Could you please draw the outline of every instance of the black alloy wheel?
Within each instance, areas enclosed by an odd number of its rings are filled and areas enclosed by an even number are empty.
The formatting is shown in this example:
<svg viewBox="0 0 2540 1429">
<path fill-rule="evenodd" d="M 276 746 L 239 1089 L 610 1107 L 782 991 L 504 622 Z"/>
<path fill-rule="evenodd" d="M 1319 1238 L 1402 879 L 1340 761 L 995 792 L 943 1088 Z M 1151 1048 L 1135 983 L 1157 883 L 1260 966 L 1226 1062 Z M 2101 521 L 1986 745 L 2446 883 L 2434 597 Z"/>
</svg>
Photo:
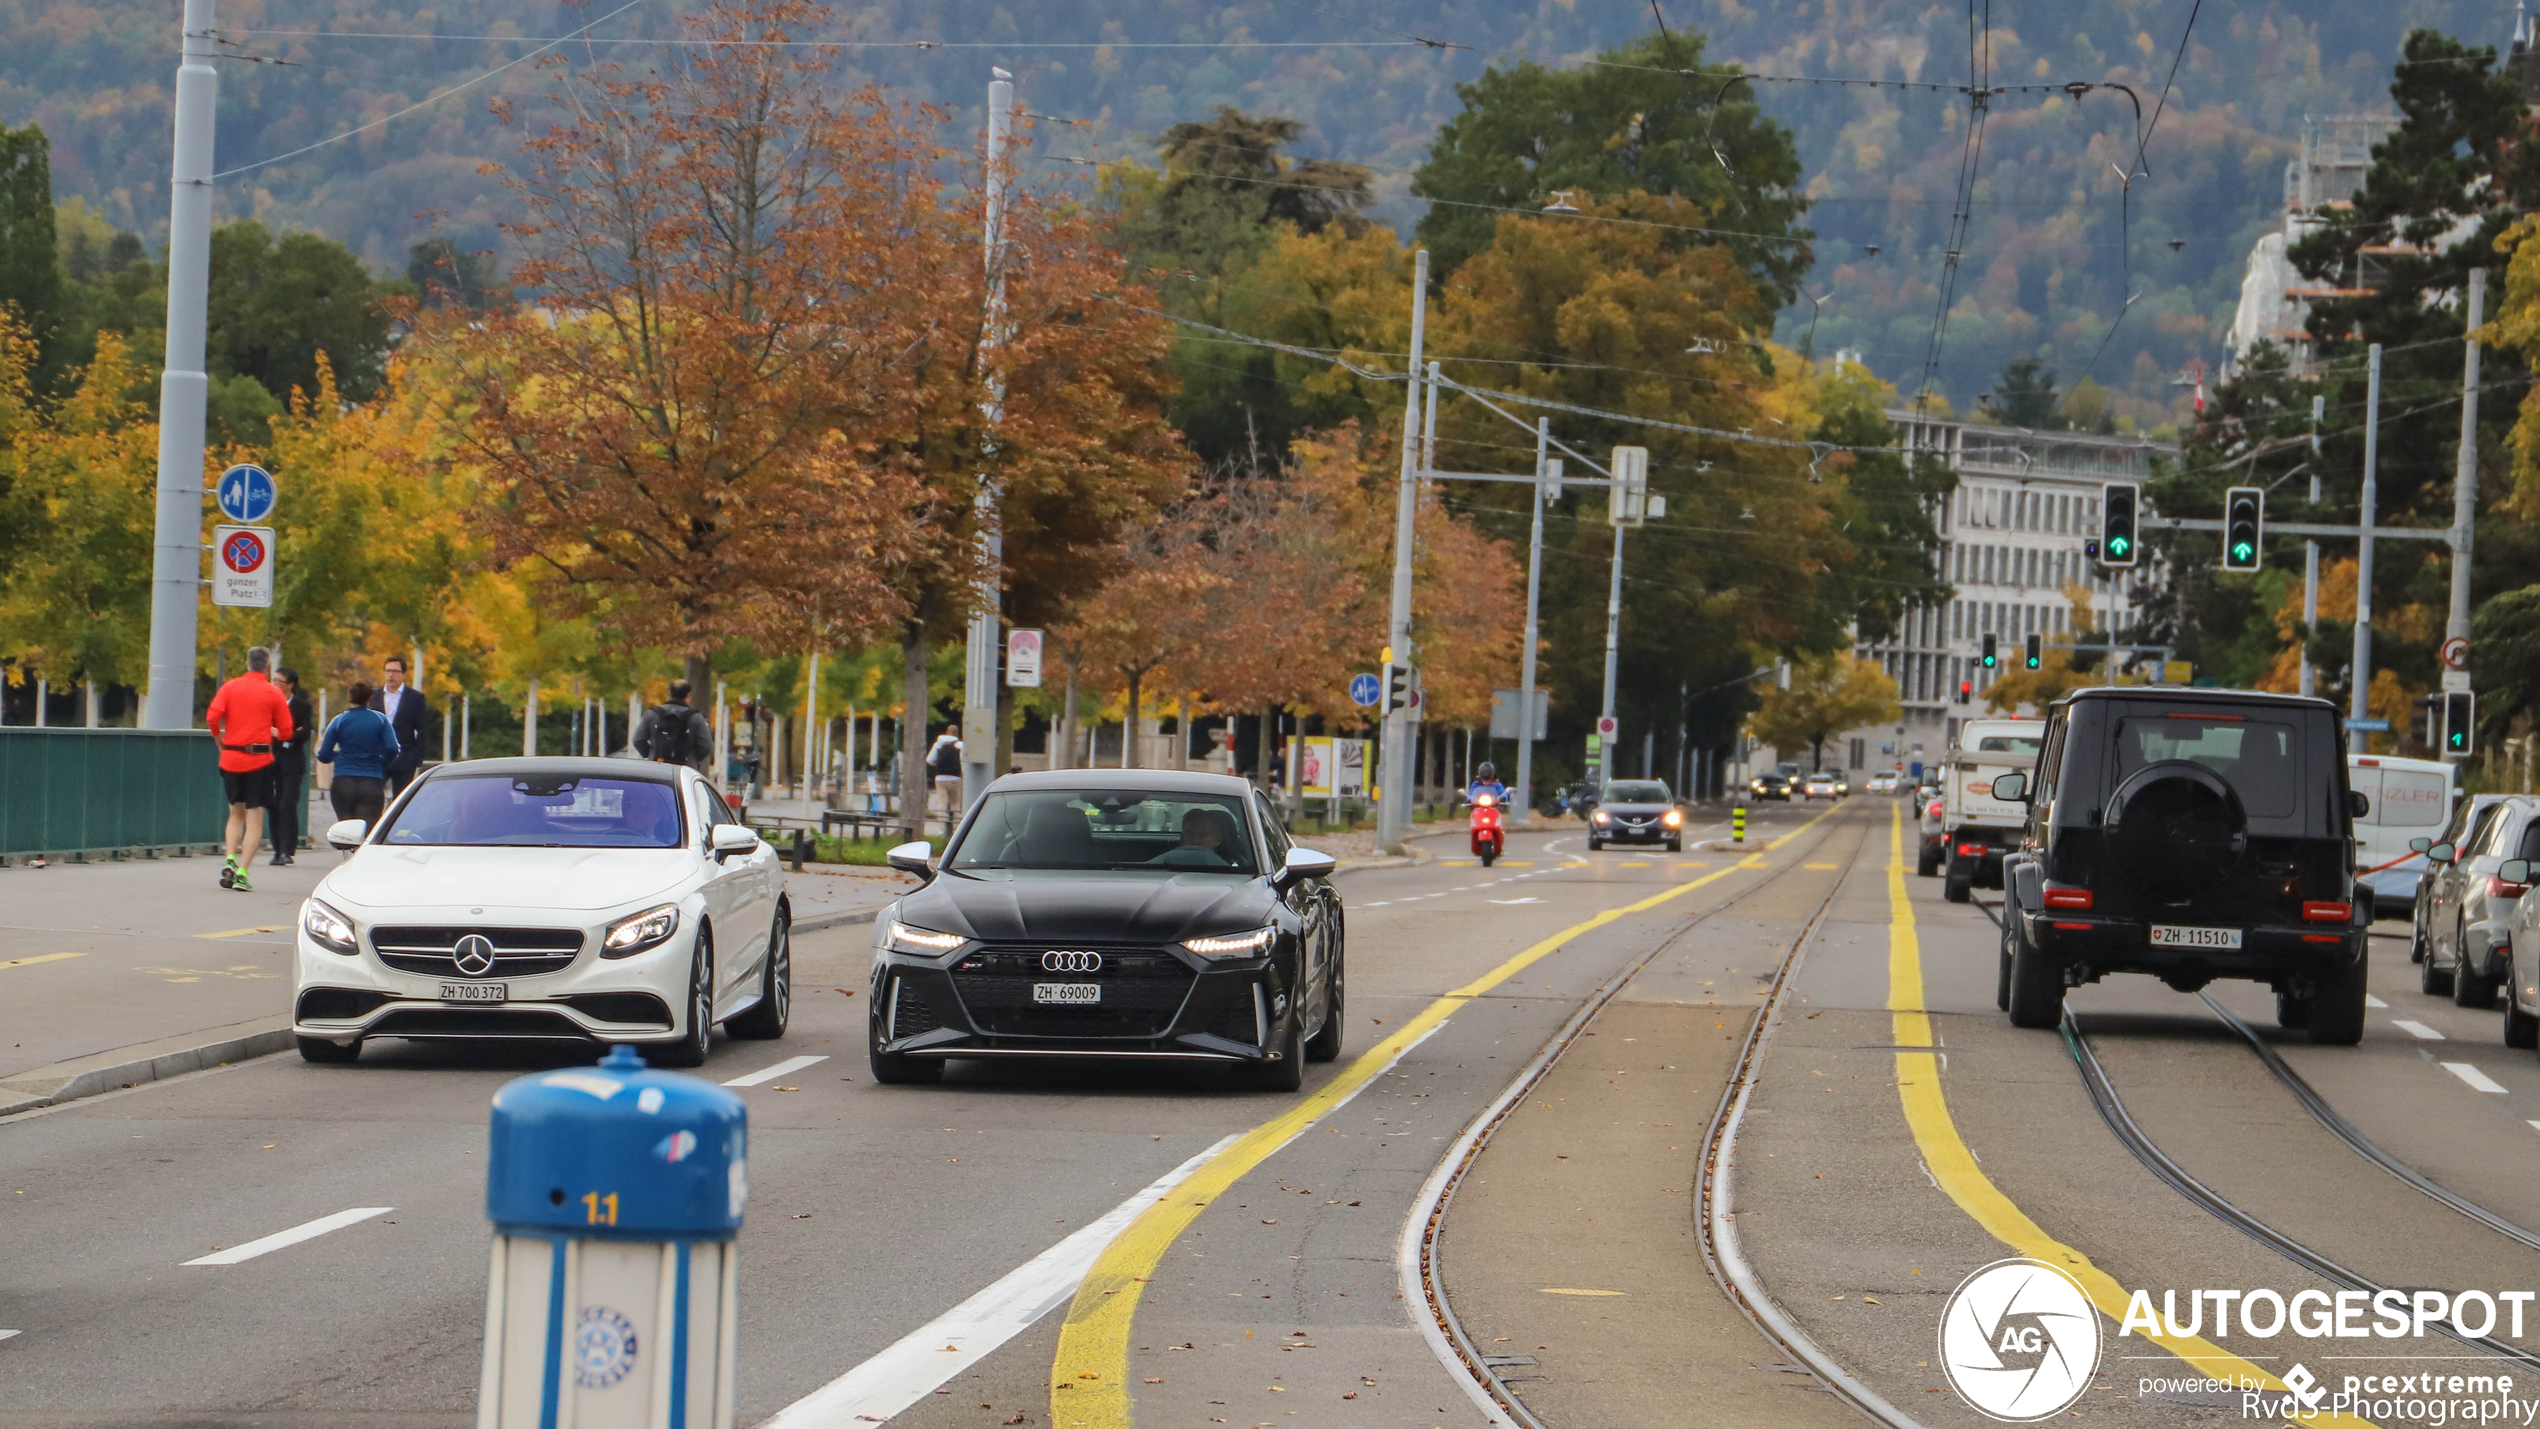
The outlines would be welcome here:
<svg viewBox="0 0 2540 1429">
<path fill-rule="evenodd" d="M 2452 977 L 2452 999 L 2455 1005 L 2473 1009 L 2492 1008 L 2499 980 L 2474 969 L 2468 960 L 2465 927 L 2457 925 L 2454 945 L 2455 961 Z"/>
<path fill-rule="evenodd" d="M 1320 1063 L 1336 1062 L 1343 1050 L 1345 1035 L 1343 1024 L 1345 1011 L 1345 959 L 1336 952 L 1329 962 L 1326 977 L 1325 1016 L 1321 1029 L 1305 1044 L 1305 1054 L 1309 1060 Z"/>
<path fill-rule="evenodd" d="M 2454 973 L 2452 969 L 2437 966 L 2430 949 L 2420 939 L 2419 950 L 2420 991 L 2429 996 L 2451 996 L 2454 992 Z"/>
<path fill-rule="evenodd" d="M 1966 903 L 1970 901 L 1975 879 L 1975 875 L 1971 860 L 1964 856 L 1951 855 L 1947 859 L 1943 890 L 1945 900 L 1954 903 Z"/>
<path fill-rule="evenodd" d="M 663 1045 L 655 1061 L 662 1066 L 689 1068 L 704 1065 L 710 1050 L 712 1029 L 713 949 L 710 925 L 701 924 L 691 968 L 686 1032 L 678 1042 Z"/>
<path fill-rule="evenodd" d="M 783 1037 L 789 1021 L 791 993 L 790 942 L 790 910 L 780 902 L 769 936 L 769 945 L 763 968 L 759 1001 L 750 1008 L 726 1021 L 726 1031 L 737 1039 L 770 1040 Z"/>
<path fill-rule="evenodd" d="M 348 1043 L 340 1044 L 330 1039 L 302 1036 L 296 1039 L 299 1053 L 304 1061 L 313 1064 L 336 1065 L 351 1064 L 358 1061 L 362 1044 L 360 1038 Z"/>
<path fill-rule="evenodd" d="M 2350 962 L 2319 982 L 2310 1000 L 2308 1039 L 2314 1045 L 2352 1046 L 2360 1043 L 2364 1029 L 2369 958 L 2359 955 Z"/>
<path fill-rule="evenodd" d="M 2034 1030 L 2054 1028 L 2061 1021 L 2066 991 L 2062 965 L 2019 935 L 2015 917 L 2010 921 L 2010 973 L 2006 1009 L 2013 1026 Z"/>
<path fill-rule="evenodd" d="M 2516 981 L 2516 964 L 2509 947 L 2503 974 L 2504 983 L 2503 1042 L 2507 1047 L 2520 1050 L 2540 1049 L 2540 1018 L 2523 1011 L 2518 1002 L 2519 985 Z"/>
</svg>

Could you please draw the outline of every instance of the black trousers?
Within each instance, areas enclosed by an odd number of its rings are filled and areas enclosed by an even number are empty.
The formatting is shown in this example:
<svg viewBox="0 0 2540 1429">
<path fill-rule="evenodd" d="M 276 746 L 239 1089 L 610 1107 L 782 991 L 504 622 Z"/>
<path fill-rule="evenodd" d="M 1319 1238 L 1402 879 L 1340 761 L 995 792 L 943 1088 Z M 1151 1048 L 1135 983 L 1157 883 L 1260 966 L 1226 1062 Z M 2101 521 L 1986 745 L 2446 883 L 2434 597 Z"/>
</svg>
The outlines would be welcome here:
<svg viewBox="0 0 2540 1429">
<path fill-rule="evenodd" d="M 272 849 L 287 856 L 298 848 L 302 834 L 301 824 L 305 805 L 305 769 L 277 759 L 271 788 L 272 800 L 267 809 L 266 828 L 267 842 Z"/>
<path fill-rule="evenodd" d="M 375 824 L 381 816 L 386 799 L 385 780 L 375 777 L 339 775 L 333 780 L 330 792 L 330 802 L 337 819 L 359 819 L 368 824 Z"/>
</svg>

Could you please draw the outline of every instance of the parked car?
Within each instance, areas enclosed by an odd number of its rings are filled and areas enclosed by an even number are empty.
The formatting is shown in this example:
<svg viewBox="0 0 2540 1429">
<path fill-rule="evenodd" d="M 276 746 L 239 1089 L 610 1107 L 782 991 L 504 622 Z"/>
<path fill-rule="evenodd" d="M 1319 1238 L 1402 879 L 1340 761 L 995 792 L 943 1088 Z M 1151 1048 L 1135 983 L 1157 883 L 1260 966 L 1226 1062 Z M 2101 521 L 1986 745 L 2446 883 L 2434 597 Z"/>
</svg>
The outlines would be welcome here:
<svg viewBox="0 0 2540 1429">
<path fill-rule="evenodd" d="M 2439 761 L 2350 754 L 2348 758 L 2350 785 L 2371 802 L 2371 814 L 2354 821 L 2358 878 L 2374 890 L 2376 918 L 2407 917 L 2428 864 L 2422 852 L 2414 849 L 2411 842 L 2421 838 L 2430 845 L 2450 818 L 2456 799 L 2454 768 Z"/>
<path fill-rule="evenodd" d="M 2528 885 L 2501 877 L 2499 868 L 2508 861 L 2540 858 L 2540 799 L 2524 796 L 2482 796 L 2458 841 L 2430 842 L 2421 850 L 2430 865 L 2420 887 L 2415 918 L 2421 989 L 2429 995 L 2449 995 L 2458 1006 L 2477 1008 L 2492 1007 L 2503 970 L 2507 921 Z"/>
<path fill-rule="evenodd" d="M 445 764 L 428 771 L 372 826 L 340 820 L 326 838 L 349 857 L 321 880 L 299 914 L 292 1022 L 301 1055 L 310 1062 L 353 1063 L 368 1038 L 636 1043 L 658 1064 L 693 1067 L 706 1059 L 715 1023 L 745 1039 L 782 1036 L 791 1005 L 790 915 L 778 853 L 735 817 L 702 776 L 684 766 L 617 759 L 540 757 Z"/>
<path fill-rule="evenodd" d="M 1617 780 L 1607 785 L 1590 820 L 1588 844 L 1591 852 L 1599 850 L 1607 843 L 1662 843 L 1670 851 L 1681 852 L 1685 818 L 1683 809 L 1661 780 Z"/>
<path fill-rule="evenodd" d="M 1968 902 L 1973 888 L 2001 888 L 2001 861 L 2025 817 L 2025 810 L 1993 794 L 1993 782 L 2001 773 L 2030 770 L 2041 747 L 2045 722 L 2031 719 L 1990 718 L 1968 720 L 1961 726 L 1957 743 L 1943 764 L 1944 825 L 1947 833 L 1943 897 L 1952 902 Z"/>
<path fill-rule="evenodd" d="M 2351 1045 L 2361 1039 L 2366 994 L 2369 897 L 2358 899 L 2351 860 L 2351 820 L 2367 810 L 2347 784 L 2338 709 L 2322 699 L 2241 691 L 2101 687 L 2074 691 L 2051 706 L 2034 774 L 2008 770 L 1991 778 L 1991 797 L 2018 804 L 2025 817 L 2004 868 L 2006 894 L 1996 999 L 2019 1028 L 2053 1028 L 2061 1018 L 2066 988 L 2121 972 L 2148 973 L 2184 993 L 2225 977 L 2267 982 L 2275 992 L 2278 1023 L 2323 1044 Z"/>
<path fill-rule="evenodd" d="M 1915 790 L 1919 809 L 1917 820 L 1919 843 L 1917 874 L 1923 877 L 1935 876 L 1946 861 L 1948 850 L 1945 823 L 1945 801 L 1937 789 L 1926 787 Z"/>
<path fill-rule="evenodd" d="M 890 865 L 926 881 L 877 916 L 868 1009 L 869 1066 L 877 1082 L 937 1082 L 949 1058 L 1112 1058 L 1222 1064 L 1260 1090 L 1298 1090 L 1306 1061 L 1333 1061 L 1344 1047 L 1345 918 L 1330 855 L 1293 846 L 1266 800 L 1241 778 L 1163 771 L 1074 770 L 1010 775 L 991 783 L 953 832 L 939 861 L 924 842 L 892 849 Z"/>
</svg>

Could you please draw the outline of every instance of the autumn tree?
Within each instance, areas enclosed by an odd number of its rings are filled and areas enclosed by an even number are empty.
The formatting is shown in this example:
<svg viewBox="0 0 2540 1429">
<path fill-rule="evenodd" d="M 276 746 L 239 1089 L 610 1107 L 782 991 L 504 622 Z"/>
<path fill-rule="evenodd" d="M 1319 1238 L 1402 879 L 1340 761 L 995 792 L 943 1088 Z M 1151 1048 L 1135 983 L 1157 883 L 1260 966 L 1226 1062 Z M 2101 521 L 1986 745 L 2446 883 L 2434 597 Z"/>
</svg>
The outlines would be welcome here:
<svg viewBox="0 0 2540 1429">
<path fill-rule="evenodd" d="M 1759 741 L 1784 752 L 1806 746 L 1811 752 L 1811 769 L 1821 768 L 1824 742 L 1847 729 L 1894 721 L 1902 714 L 1897 684 L 1876 662 L 1843 654 L 1811 656 L 1796 663 L 1791 673 L 1790 688 L 1767 690 L 1748 722 L 1749 732 Z"/>
<path fill-rule="evenodd" d="M 1228 585 L 1228 575 L 1216 568 L 1205 540 L 1211 511 L 1205 498 L 1152 526 L 1132 529 L 1114 558 L 1115 574 L 1084 601 L 1082 614 L 1062 631 L 1070 651 L 1084 664 L 1118 677 L 1125 692 L 1124 735 L 1130 763 L 1136 763 L 1135 738 L 1142 719 L 1147 680 L 1160 671 L 1187 668 L 1208 636 L 1206 597 Z"/>
<path fill-rule="evenodd" d="M 149 561 L 155 521 L 157 426 L 149 409 L 132 398 L 144 379 L 118 336 L 104 334 L 68 396 L 47 412 L 29 411 L 27 384 L 35 347 L 12 320 L 0 328 L 0 411 L 6 411 L 11 505 L 25 534 L 22 550 L 0 589 L 0 646 L 54 682 L 138 685 L 146 667 L 149 618 Z"/>
</svg>

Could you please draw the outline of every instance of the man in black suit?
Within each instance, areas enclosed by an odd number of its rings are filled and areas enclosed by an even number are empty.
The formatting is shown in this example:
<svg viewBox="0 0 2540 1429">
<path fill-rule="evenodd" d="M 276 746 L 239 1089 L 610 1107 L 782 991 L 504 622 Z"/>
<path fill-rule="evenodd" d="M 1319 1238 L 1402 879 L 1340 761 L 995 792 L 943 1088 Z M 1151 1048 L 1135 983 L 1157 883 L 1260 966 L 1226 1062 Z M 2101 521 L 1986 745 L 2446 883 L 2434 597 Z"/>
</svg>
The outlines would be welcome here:
<svg viewBox="0 0 2540 1429">
<path fill-rule="evenodd" d="M 383 664 L 383 682 L 371 699 L 371 707 L 387 717 L 397 737 L 399 748 L 387 771 L 386 798 L 393 801 L 418 771 L 424 757 L 423 731 L 429 709 L 421 693 L 406 684 L 407 668 L 404 658 L 391 655 Z"/>
<path fill-rule="evenodd" d="M 285 694 L 292 721 L 293 735 L 273 743 L 274 764 L 266 826 L 272 849 L 271 864 L 282 866 L 292 865 L 301 836 L 301 825 L 307 804 L 305 785 L 307 753 L 314 731 L 310 701 L 298 686 L 295 670 L 282 666 L 273 672 L 275 685 Z"/>
</svg>

